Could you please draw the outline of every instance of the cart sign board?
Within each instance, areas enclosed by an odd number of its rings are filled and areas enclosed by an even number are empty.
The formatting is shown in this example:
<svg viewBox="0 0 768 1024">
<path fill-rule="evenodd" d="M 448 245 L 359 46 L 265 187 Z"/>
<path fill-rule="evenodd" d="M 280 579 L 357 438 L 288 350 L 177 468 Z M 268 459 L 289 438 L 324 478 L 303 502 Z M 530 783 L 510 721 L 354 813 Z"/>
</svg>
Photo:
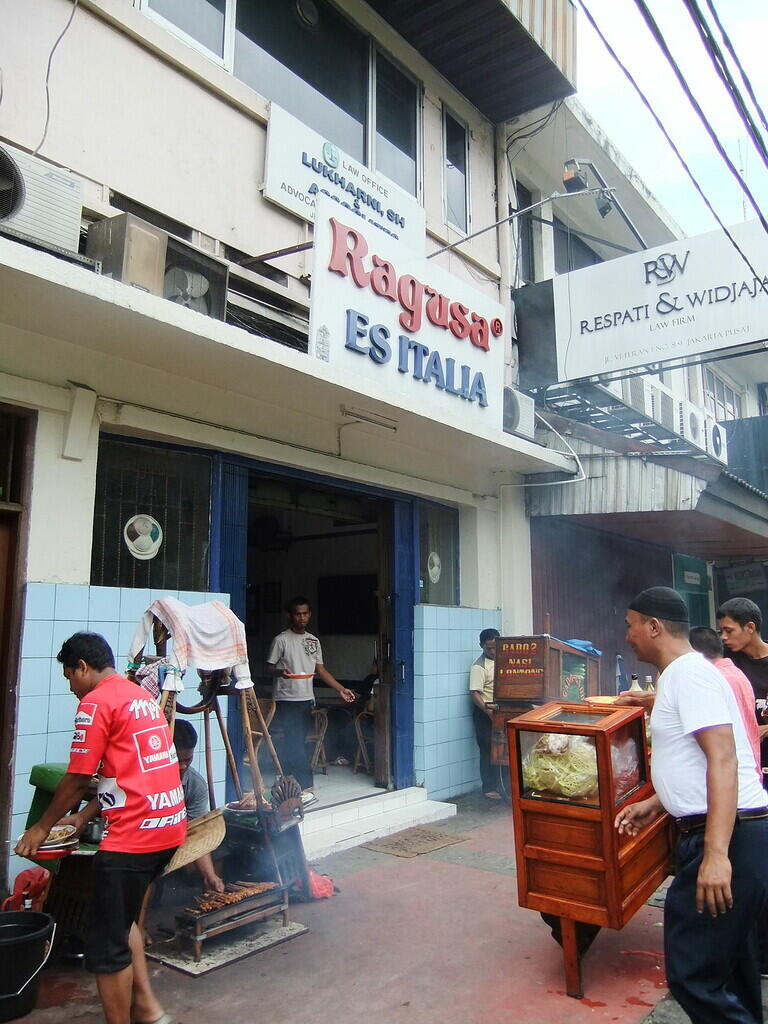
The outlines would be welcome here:
<svg viewBox="0 0 768 1024">
<path fill-rule="evenodd" d="M 400 240 L 421 252 L 425 246 L 425 211 L 416 199 L 379 172 L 370 170 L 341 151 L 333 144 L 273 103 L 270 108 L 265 175 L 263 190 L 264 197 L 309 222 L 314 222 L 316 202 L 320 195 L 331 196 L 344 202 L 363 215 L 375 229 L 374 233 Z"/>
<path fill-rule="evenodd" d="M 506 312 L 499 302 L 371 225 L 368 216 L 323 196 L 317 206 L 310 314 L 310 353 L 316 361 L 316 374 L 352 391 L 491 439 L 500 439 L 503 435 L 504 346 L 508 331 Z"/>
<path fill-rule="evenodd" d="M 496 700 L 507 698 L 512 699 L 539 698 L 543 691 L 545 663 L 545 647 L 540 636 L 498 638 L 495 665 L 495 683 L 494 696 Z"/>
<path fill-rule="evenodd" d="M 721 230 L 677 241 L 560 276 L 554 280 L 554 304 L 558 378 L 565 381 L 683 358 L 762 341 L 768 337 L 768 237 L 757 220 L 731 227 L 730 232 L 756 272 L 757 277 Z"/>
</svg>

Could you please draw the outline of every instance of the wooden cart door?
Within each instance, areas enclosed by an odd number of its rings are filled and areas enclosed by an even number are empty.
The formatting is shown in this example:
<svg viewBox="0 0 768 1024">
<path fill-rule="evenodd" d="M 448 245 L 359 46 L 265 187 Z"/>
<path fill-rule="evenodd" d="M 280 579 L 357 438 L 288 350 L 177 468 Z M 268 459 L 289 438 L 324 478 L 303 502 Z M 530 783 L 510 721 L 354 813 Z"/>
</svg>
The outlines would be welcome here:
<svg viewBox="0 0 768 1024">
<path fill-rule="evenodd" d="M 391 505 L 382 501 L 378 507 L 379 560 L 377 597 L 378 603 L 378 634 L 374 656 L 378 664 L 379 681 L 375 695 L 374 744 L 374 781 L 377 786 L 388 789 L 392 783 L 391 752 L 392 728 L 392 708 L 394 676 L 392 633 L 392 557 L 393 537 Z"/>
</svg>

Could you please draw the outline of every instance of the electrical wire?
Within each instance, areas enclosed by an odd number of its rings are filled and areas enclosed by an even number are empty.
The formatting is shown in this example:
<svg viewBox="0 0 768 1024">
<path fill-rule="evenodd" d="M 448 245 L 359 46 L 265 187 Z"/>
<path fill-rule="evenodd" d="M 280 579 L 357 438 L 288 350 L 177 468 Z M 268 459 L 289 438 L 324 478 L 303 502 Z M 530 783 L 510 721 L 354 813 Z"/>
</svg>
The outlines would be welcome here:
<svg viewBox="0 0 768 1024">
<path fill-rule="evenodd" d="M 707 51 L 714 69 L 724 88 L 730 97 L 737 114 L 747 130 L 748 135 L 764 163 L 768 168 L 768 149 L 745 101 L 731 73 L 724 56 L 710 27 L 705 18 L 697 0 L 682 0 L 696 27 L 704 47 Z"/>
<path fill-rule="evenodd" d="M 715 209 L 666 127 L 634 77 L 617 53 L 597 24 L 587 5 L 585 0 L 577 0 L 580 8 L 605 48 L 631 85 L 650 114 L 696 190 L 715 220 L 733 247 L 740 256 L 756 280 L 760 281 L 764 290 L 763 277 L 757 271 Z"/>
<path fill-rule="evenodd" d="M 575 476 L 564 480 L 514 484 L 505 484 L 501 485 L 501 489 L 508 488 L 537 487 L 560 486 L 582 482 L 587 479 L 580 457 L 562 434 L 544 417 L 539 413 L 534 411 L 535 418 L 542 423 L 557 436 L 564 445 L 577 464 L 579 476 Z"/>
<path fill-rule="evenodd" d="M 651 34 L 675 75 L 681 88 L 726 166 L 751 203 L 764 230 L 768 233 L 768 223 L 757 200 L 729 156 L 696 98 L 687 83 L 658 25 L 645 0 L 634 0 L 636 6 L 640 12 Z"/>
<path fill-rule="evenodd" d="M 749 77 L 746 73 L 731 41 L 730 37 L 722 23 L 713 0 L 704 0 L 720 33 L 726 48 L 739 72 L 748 95 L 759 115 L 764 128 L 768 131 L 768 120 L 761 106 L 758 101 Z"/>
<path fill-rule="evenodd" d="M 72 23 L 74 16 L 79 4 L 79 0 L 73 0 L 73 5 L 68 19 L 64 27 L 54 43 L 48 57 L 45 80 L 46 115 L 43 133 L 40 142 L 33 152 L 33 155 L 37 155 L 42 147 L 47 137 L 49 127 L 51 107 L 50 98 L 50 77 L 53 57 L 59 45 L 69 29 Z"/>
</svg>

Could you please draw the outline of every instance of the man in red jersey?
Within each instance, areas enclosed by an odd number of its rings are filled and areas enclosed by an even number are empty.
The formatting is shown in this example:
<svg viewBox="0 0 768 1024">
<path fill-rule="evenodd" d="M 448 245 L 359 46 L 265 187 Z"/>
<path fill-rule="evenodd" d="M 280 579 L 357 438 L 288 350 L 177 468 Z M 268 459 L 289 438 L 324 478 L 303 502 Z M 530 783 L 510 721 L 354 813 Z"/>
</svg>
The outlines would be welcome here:
<svg viewBox="0 0 768 1024">
<path fill-rule="evenodd" d="M 107 1024 L 166 1024 L 169 1020 L 151 990 L 141 934 L 136 924 L 148 886 L 160 874 L 186 835 L 186 811 L 176 752 L 168 725 L 157 703 L 144 690 L 115 672 L 113 652 L 102 636 L 83 632 L 74 634 L 63 645 L 57 657 L 72 691 L 79 700 L 68 769 L 43 816 L 23 834 L 15 849 L 20 856 L 33 857 L 52 826 L 81 802 L 94 772 L 99 772 L 98 800 L 109 827 L 93 860 L 90 918 L 86 941 L 86 964 L 97 976 L 97 984 Z"/>
</svg>

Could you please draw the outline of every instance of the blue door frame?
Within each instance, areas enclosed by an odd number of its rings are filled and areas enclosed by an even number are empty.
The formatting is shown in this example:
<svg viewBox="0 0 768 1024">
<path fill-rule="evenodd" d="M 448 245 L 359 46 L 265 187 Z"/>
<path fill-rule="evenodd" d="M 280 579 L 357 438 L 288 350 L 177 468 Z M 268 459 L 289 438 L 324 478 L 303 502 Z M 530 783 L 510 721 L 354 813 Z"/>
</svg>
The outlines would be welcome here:
<svg viewBox="0 0 768 1024">
<path fill-rule="evenodd" d="M 418 554 L 416 540 L 418 533 L 418 510 L 414 501 L 377 488 L 352 484 L 341 486 L 323 476 L 218 454 L 214 456 L 211 519 L 210 587 L 213 591 L 230 594 L 230 607 L 245 622 L 247 575 L 248 479 L 251 471 L 261 471 L 270 475 L 292 477 L 334 488 L 364 494 L 391 502 L 393 519 L 391 560 L 392 568 L 392 652 L 393 692 L 391 734 L 392 776 L 395 788 L 405 788 L 414 784 L 414 707 L 413 640 L 414 606 L 418 601 Z M 238 697 L 229 699 L 227 728 L 238 765 L 244 762 L 245 747 Z M 227 775 L 227 799 L 235 799 L 234 786 Z"/>
</svg>

